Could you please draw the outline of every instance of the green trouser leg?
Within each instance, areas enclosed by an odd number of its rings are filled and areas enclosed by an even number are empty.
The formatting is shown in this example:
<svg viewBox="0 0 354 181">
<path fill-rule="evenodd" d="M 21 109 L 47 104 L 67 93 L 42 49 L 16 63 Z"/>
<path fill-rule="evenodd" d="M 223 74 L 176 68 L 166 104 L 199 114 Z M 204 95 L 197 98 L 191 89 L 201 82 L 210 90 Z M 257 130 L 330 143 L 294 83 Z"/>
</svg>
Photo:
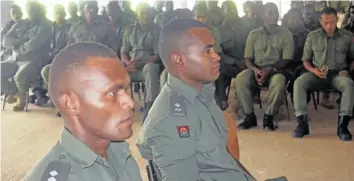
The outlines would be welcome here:
<svg viewBox="0 0 354 181">
<path fill-rule="evenodd" d="M 52 64 L 49 64 L 47 65 L 46 66 L 42 68 L 41 75 L 43 80 L 48 87 L 49 77 L 50 69 Z"/>
<path fill-rule="evenodd" d="M 339 112 L 339 116 L 347 115 L 351 117 L 353 108 L 354 100 L 354 85 L 353 81 L 349 77 L 336 75 L 328 75 L 327 79 L 320 79 L 311 73 L 307 72 L 299 77 L 294 84 L 294 103 L 295 113 L 296 117 L 303 115 L 308 115 L 306 98 L 308 89 L 309 90 L 324 88 L 327 85 L 331 86 L 342 93 L 341 103 Z"/>
<path fill-rule="evenodd" d="M 18 66 L 15 62 L 11 61 L 4 61 L 0 63 L 1 71 L 1 92 L 5 94 L 14 94 L 17 92 L 17 88 L 15 84 L 15 83 L 9 81 L 9 79 L 13 78 L 16 73 L 17 72 L 19 67 Z"/>
<path fill-rule="evenodd" d="M 160 89 L 161 91 L 163 87 L 167 81 L 168 77 L 168 74 L 166 70 L 163 70 L 163 71 L 160 76 Z"/>
<path fill-rule="evenodd" d="M 27 92 L 31 83 L 35 83 L 35 82 L 40 75 L 41 68 L 43 67 L 40 63 L 36 62 L 21 62 L 18 64 L 20 64 L 19 68 L 14 77 L 14 80 L 17 87 L 19 91 L 23 92 Z"/>
<path fill-rule="evenodd" d="M 352 79 L 346 76 L 341 76 L 337 75 L 333 77 L 330 83 L 336 90 L 340 91 L 342 95 L 341 100 L 339 114 L 339 116 L 351 116 L 353 115 L 354 97 L 354 84 Z"/>
<path fill-rule="evenodd" d="M 258 87 L 255 78 L 253 71 L 249 69 L 247 69 L 238 74 L 236 78 L 236 93 L 240 103 L 246 115 L 253 113 L 254 111 L 252 99 L 252 90 Z M 286 77 L 282 74 L 276 74 L 271 76 L 270 77 L 268 95 L 268 106 L 266 110 L 265 109 L 265 114 L 272 116 L 274 116 L 277 112 L 281 103 L 281 101 L 284 97 L 284 92 L 286 88 Z"/>
</svg>

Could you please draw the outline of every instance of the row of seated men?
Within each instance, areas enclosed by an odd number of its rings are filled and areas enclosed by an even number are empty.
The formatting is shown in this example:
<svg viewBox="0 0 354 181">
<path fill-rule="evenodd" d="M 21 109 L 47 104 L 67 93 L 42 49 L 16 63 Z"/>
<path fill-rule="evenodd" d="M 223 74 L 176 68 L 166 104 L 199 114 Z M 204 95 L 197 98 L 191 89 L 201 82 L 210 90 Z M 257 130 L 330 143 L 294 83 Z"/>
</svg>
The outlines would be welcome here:
<svg viewBox="0 0 354 181">
<path fill-rule="evenodd" d="M 160 174 L 162 180 L 255 180 L 249 172 L 226 149 L 227 128 L 222 111 L 216 104 L 213 83 L 219 76 L 219 70 L 223 63 L 217 50 L 216 34 L 210 26 L 200 22 L 207 18 L 208 6 L 198 5 L 194 8 L 194 15 L 199 21 L 188 19 L 175 20 L 166 25 L 160 34 L 156 54 L 150 55 L 147 59 L 151 63 L 155 57 L 160 56 L 168 74 L 168 80 L 153 102 L 138 138 L 138 147 L 144 159 L 152 160 Z M 132 114 L 133 103 L 128 92 L 129 78 L 139 65 L 138 60 L 123 60 L 125 69 L 117 58 L 117 52 L 96 43 L 76 43 L 68 46 L 56 56 L 49 77 L 50 94 L 65 120 L 61 140 L 35 168 L 29 176 L 28 180 L 84 180 L 141 180 L 137 166 L 129 152 L 127 144 L 123 141 L 131 136 Z M 299 126 L 294 133 L 295 137 L 301 137 L 308 134 L 306 97 L 309 90 L 318 83 L 332 86 L 342 93 L 340 117 L 338 124 L 338 135 L 341 140 L 348 141 L 352 139 L 348 129 L 349 119 L 352 114 L 353 105 L 353 81 L 348 77 L 350 61 L 346 62 L 353 57 L 353 36 L 350 32 L 336 28 L 337 18 L 336 10 L 332 8 L 325 8 L 320 15 L 320 21 L 323 28 L 310 32 L 305 40 L 302 57 L 304 66 L 308 72 L 301 75 L 294 83 L 294 100 Z M 261 14 L 263 23 L 260 27 L 250 32 L 245 43 L 244 60 L 248 69 L 242 70 L 236 77 L 236 93 L 245 112 L 254 109 L 247 106 L 252 102 L 252 88 L 262 86 L 269 80 L 271 107 L 266 112 L 264 128 L 274 130 L 271 120 L 276 108 L 283 96 L 287 78 L 285 68 L 293 59 L 295 46 L 293 36 L 289 30 L 277 25 L 279 13 L 275 3 L 266 3 Z M 255 126 L 251 111 L 247 116 L 245 122 L 239 127 L 244 128 Z M 125 38 L 130 43 L 135 41 L 135 36 L 127 37 L 125 32 L 122 49 L 124 50 Z M 138 5 L 138 12 L 143 12 Z"/>
<path fill-rule="evenodd" d="M 303 6 L 302 2 L 294 1 L 291 4 L 292 9 L 286 14 L 287 18 L 283 20 L 284 27 L 279 27 L 277 23 L 279 15 L 277 8 L 270 12 L 269 18 L 261 18 L 260 14 L 262 10 L 259 5 L 251 2 L 245 2 L 245 17 L 238 18 L 236 5 L 230 1 L 225 1 L 221 10 L 213 0 L 204 4 L 200 3 L 194 7 L 193 14 L 183 10 L 177 11 L 176 18 L 181 14 L 188 18 L 188 14 L 203 23 L 207 24 L 216 42 L 215 50 L 219 53 L 222 58 L 220 69 L 221 74 L 216 82 L 216 97 L 219 107 L 224 111 L 227 107 L 227 98 L 225 90 L 232 78 L 236 77 L 238 104 L 246 115 L 245 121 L 238 128 L 248 129 L 257 125 L 256 118 L 253 112 L 252 98 L 258 86 L 269 86 L 269 104 L 263 119 L 265 129 L 274 130 L 273 117 L 277 114 L 287 80 L 292 79 L 288 90 L 293 93 L 293 86 L 295 80 L 302 72 L 301 66 L 303 57 L 319 65 L 312 64 L 330 72 L 339 69 L 349 68 L 351 56 L 351 49 L 343 47 L 343 51 L 347 51 L 345 59 L 346 63 L 332 65 L 328 62 L 329 56 L 340 57 L 336 54 L 338 46 L 328 47 L 330 53 L 322 54 L 324 60 L 311 60 L 316 54 L 306 52 L 305 41 L 308 33 L 313 30 L 318 31 L 325 30 L 325 27 L 319 28 L 318 14 L 314 5 Z M 146 4 L 140 4 L 137 9 L 137 22 L 132 25 L 126 25 L 118 3 L 113 1 L 107 5 L 107 14 L 111 22 L 105 21 L 103 17 L 97 15 L 97 2 L 93 1 L 80 4 L 83 17 L 76 23 L 65 23 L 65 9 L 60 5 L 55 8 L 56 22 L 52 32 L 40 4 L 30 4 L 28 10 L 29 20 L 19 20 L 4 36 L 3 43 L 4 47 L 11 50 L 13 54 L 8 61 L 2 62 L 3 76 L 5 93 L 12 95 L 17 91 L 17 95 L 20 100 L 14 110 L 22 110 L 24 106 L 24 94 L 27 90 L 29 79 L 37 78 L 36 74 L 41 68 L 43 80 L 47 83 L 50 67 L 49 60 L 65 46 L 72 43 L 84 41 L 92 41 L 101 43 L 112 48 L 124 62 L 133 81 L 144 81 L 146 88 L 145 113 L 144 118 L 159 92 L 159 77 L 162 65 L 158 63 L 159 59 L 157 41 L 160 29 L 157 25 L 152 22 L 153 9 Z M 294 95 L 294 101 L 300 123 L 307 121 L 307 114 L 301 101 L 303 95 Z M 352 106 L 350 101 L 343 101 L 341 108 L 341 119 L 347 120 L 351 113 L 348 109 Z M 167 74 L 161 73 L 160 84 L 164 86 Z M 174 18 L 170 10 L 164 13 L 164 17 Z M 344 37 L 338 41 L 349 42 L 350 37 Z M 349 32 L 330 27 L 341 34 Z M 9 96 L 7 102 L 15 102 L 13 96 Z M 52 44 L 52 49 L 49 49 L 47 42 Z M 254 73 L 256 80 L 251 81 Z M 306 71 L 313 70 L 305 66 Z M 264 24 L 272 24 L 268 28 Z M 327 51 L 327 47 L 323 47 L 323 51 Z M 16 15 L 17 8 L 13 8 Z M 265 71 L 259 67 L 266 67 Z M 14 62 L 13 55 L 17 56 Z M 269 13 L 263 10 L 263 14 Z M 270 34 L 267 37 L 263 33 Z M 336 41 L 331 44 L 337 45 Z M 298 137 L 303 137 L 300 133 Z"/>
</svg>

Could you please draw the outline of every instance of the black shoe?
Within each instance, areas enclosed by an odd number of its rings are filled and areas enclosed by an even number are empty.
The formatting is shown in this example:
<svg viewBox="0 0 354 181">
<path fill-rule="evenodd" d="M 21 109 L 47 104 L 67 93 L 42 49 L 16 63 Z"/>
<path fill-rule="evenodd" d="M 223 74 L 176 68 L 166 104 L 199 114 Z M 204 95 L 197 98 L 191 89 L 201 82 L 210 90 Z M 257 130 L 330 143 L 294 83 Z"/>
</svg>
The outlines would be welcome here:
<svg viewBox="0 0 354 181">
<path fill-rule="evenodd" d="M 340 117 L 339 118 L 337 132 L 338 137 L 343 141 L 350 141 L 352 140 L 352 136 L 349 130 L 348 129 L 349 122 L 351 117 L 349 116 L 342 116 Z"/>
<path fill-rule="evenodd" d="M 250 113 L 252 114 L 248 114 L 245 119 L 241 124 L 239 124 L 238 128 L 241 129 L 245 129 L 243 130 L 249 129 L 253 127 L 257 127 L 257 119 L 255 115 L 253 114 L 255 113 Z"/>
<path fill-rule="evenodd" d="M 39 96 L 41 97 L 37 97 L 37 99 L 35 101 L 35 105 L 40 106 L 42 106 L 48 102 L 49 98 L 48 96 Z"/>
<path fill-rule="evenodd" d="M 223 111 L 225 111 L 229 106 L 228 102 L 226 101 L 217 101 L 217 104 L 219 108 Z"/>
<path fill-rule="evenodd" d="M 297 118 L 298 125 L 296 129 L 293 133 L 293 137 L 296 138 L 302 138 L 307 135 L 309 135 L 310 131 L 309 133 L 309 128 L 307 115 L 303 115 L 298 117 Z"/>
<path fill-rule="evenodd" d="M 273 131 L 275 130 L 274 121 L 273 123 L 274 119 L 274 116 L 266 115 L 265 113 L 263 120 L 263 129 L 267 131 Z"/>
<path fill-rule="evenodd" d="M 56 115 L 57 117 L 61 117 L 61 113 L 59 112 L 57 112 Z"/>
</svg>

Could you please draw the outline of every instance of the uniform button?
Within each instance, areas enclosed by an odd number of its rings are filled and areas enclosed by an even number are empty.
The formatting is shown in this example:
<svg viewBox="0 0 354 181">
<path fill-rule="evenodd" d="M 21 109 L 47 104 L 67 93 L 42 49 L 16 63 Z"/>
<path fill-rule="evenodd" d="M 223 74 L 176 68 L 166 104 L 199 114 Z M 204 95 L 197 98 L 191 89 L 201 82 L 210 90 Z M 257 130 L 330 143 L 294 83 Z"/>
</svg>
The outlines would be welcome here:
<svg viewBox="0 0 354 181">
<path fill-rule="evenodd" d="M 62 160 L 66 159 L 66 156 L 64 155 L 60 155 L 59 159 Z"/>
</svg>

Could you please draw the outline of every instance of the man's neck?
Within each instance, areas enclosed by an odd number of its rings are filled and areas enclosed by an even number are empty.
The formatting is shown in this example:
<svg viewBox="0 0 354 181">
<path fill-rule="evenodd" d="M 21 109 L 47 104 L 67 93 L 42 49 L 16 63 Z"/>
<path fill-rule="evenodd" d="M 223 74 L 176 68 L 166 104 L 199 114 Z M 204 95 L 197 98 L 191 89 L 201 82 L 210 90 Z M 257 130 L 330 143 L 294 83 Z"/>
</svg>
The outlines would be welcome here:
<svg viewBox="0 0 354 181">
<path fill-rule="evenodd" d="M 269 34 L 272 34 L 276 32 L 276 29 L 278 25 L 276 24 L 272 24 L 272 25 L 264 23 L 264 26 L 266 30 Z"/>
<path fill-rule="evenodd" d="M 192 87 L 198 91 L 199 92 L 203 86 L 204 84 L 204 83 L 197 81 L 191 80 L 187 78 L 182 75 L 176 75 L 178 76 L 174 76 L 176 77 L 184 82 L 188 85 Z"/>
</svg>

